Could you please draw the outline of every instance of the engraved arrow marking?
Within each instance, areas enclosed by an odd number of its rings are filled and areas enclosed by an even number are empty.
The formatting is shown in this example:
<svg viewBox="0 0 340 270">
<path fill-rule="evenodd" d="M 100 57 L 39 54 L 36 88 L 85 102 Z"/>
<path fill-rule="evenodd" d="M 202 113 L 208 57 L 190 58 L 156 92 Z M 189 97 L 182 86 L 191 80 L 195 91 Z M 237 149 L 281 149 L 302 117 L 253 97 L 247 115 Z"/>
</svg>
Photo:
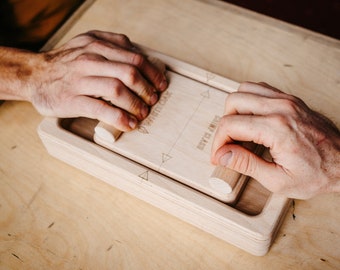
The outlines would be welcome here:
<svg viewBox="0 0 340 270">
<path fill-rule="evenodd" d="M 149 134 L 148 130 L 143 126 L 139 126 L 138 129 L 139 132 L 145 134 Z"/>
<path fill-rule="evenodd" d="M 162 154 L 162 163 L 164 163 L 172 158 L 173 157 L 167 154 L 163 153 Z"/>
<path fill-rule="evenodd" d="M 207 83 L 208 82 L 215 77 L 215 74 L 208 72 L 206 74 Z"/>
<path fill-rule="evenodd" d="M 206 91 L 201 93 L 201 96 L 205 98 L 210 98 L 210 91 L 208 90 Z"/>
</svg>

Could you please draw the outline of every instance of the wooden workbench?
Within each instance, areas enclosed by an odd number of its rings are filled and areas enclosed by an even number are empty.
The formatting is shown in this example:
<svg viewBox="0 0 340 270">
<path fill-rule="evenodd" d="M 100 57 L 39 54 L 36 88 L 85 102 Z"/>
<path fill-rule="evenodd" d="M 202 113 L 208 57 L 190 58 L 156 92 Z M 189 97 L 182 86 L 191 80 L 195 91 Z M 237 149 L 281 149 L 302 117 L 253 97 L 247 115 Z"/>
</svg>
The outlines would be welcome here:
<svg viewBox="0 0 340 270">
<path fill-rule="evenodd" d="M 328 269 L 334 269 L 340 266 L 340 214 L 337 208 L 340 203 L 340 194 L 323 195 L 307 201 L 297 201 L 292 205 L 269 253 L 263 257 L 255 257 L 123 192 L 108 185 L 50 156 L 46 151 L 37 134 L 36 129 L 42 118 L 29 103 L 22 102 L 5 102 L 0 108 L 0 269 L 7 269 Z M 327 115 L 340 126 L 340 42 L 318 34 L 217 1 L 169 1 L 137 0 L 129 1 L 97 0 L 89 7 L 71 28 L 64 27 L 47 46 L 53 46 L 57 41 L 62 43 L 79 33 L 93 29 L 105 30 L 127 34 L 132 40 L 166 54 L 237 81 L 265 81 L 302 98 L 313 108 Z"/>
</svg>

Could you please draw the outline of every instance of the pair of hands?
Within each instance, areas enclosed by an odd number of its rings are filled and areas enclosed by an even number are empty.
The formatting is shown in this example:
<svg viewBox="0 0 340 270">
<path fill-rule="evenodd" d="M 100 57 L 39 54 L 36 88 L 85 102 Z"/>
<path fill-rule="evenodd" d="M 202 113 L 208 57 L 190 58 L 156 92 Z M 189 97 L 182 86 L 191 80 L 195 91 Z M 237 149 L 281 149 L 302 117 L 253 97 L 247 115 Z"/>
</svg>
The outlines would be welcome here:
<svg viewBox="0 0 340 270">
<path fill-rule="evenodd" d="M 293 198 L 306 199 L 321 193 L 340 191 L 340 134 L 336 126 L 323 116 L 311 110 L 298 98 L 284 93 L 266 84 L 243 83 L 237 92 L 230 94 L 226 101 L 225 111 L 215 135 L 211 157 L 212 163 L 226 166 L 239 172 L 253 177 L 270 190 Z M 59 48 L 27 58 L 28 67 L 19 69 L 16 73 L 22 76 L 20 87 L 28 90 L 21 97 L 30 101 L 42 115 L 65 117 L 76 117 L 83 116 L 100 120 L 123 131 L 133 130 L 148 114 L 150 106 L 154 105 L 158 100 L 159 93 L 167 88 L 166 76 L 136 49 L 126 36 L 106 32 L 92 31 L 76 37 Z M 272 162 L 266 161 L 243 148 L 237 143 L 239 141 L 250 141 L 267 146 L 273 158 Z M 6 97 L 16 97 L 14 91 Z"/>
</svg>

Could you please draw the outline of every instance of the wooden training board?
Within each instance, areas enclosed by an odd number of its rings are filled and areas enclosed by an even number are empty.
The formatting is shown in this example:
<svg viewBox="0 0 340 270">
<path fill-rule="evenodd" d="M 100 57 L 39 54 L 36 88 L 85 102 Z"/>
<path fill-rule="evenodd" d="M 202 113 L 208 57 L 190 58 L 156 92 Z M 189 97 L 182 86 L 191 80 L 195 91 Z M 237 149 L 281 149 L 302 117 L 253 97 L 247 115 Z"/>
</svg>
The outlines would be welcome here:
<svg viewBox="0 0 340 270">
<path fill-rule="evenodd" d="M 226 92 L 183 76 L 168 70 L 167 75 L 170 82 L 169 87 L 162 95 L 159 101 L 152 109 L 147 119 L 143 121 L 137 130 L 123 134 L 114 142 L 107 142 L 94 137 L 96 142 L 128 158 L 146 166 L 151 169 L 225 202 L 233 202 L 237 195 L 228 183 L 229 178 L 236 177 L 243 185 L 244 176 L 237 174 L 230 170 L 225 169 L 225 180 L 214 177 L 218 169 L 210 163 L 210 153 L 212 140 L 220 118 L 224 110 L 224 104 L 227 94 Z M 148 170 L 140 176 L 148 179 Z"/>
<path fill-rule="evenodd" d="M 228 179 L 224 182 L 223 177 L 216 182 L 213 177 L 217 170 L 222 170 L 210 164 L 210 153 L 212 140 L 219 120 L 223 113 L 225 99 L 228 93 L 236 90 L 239 84 L 232 81 L 151 50 L 144 49 L 147 55 L 158 58 L 166 64 L 169 87 L 161 96 L 160 100 L 152 109 L 149 115 L 135 131 L 122 134 L 117 141 L 110 143 L 96 140 L 94 129 L 98 121 L 84 118 L 74 119 L 60 119 L 46 118 L 39 127 L 39 134 L 46 147 L 51 154 L 67 162 L 172 214 L 198 227 L 255 255 L 263 255 L 268 251 L 287 209 L 288 200 L 281 196 L 271 194 L 254 180 L 247 181 L 247 177 L 228 170 L 223 176 L 237 178 L 237 183 L 232 190 L 228 189 Z"/>
</svg>

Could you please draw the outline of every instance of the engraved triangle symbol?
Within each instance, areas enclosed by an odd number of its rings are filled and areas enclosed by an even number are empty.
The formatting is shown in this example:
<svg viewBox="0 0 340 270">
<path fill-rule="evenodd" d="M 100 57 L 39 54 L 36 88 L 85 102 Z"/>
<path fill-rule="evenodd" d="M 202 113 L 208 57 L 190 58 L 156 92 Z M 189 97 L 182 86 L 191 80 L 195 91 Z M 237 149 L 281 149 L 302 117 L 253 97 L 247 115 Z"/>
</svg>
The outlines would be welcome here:
<svg viewBox="0 0 340 270">
<path fill-rule="evenodd" d="M 163 153 L 162 154 L 162 163 L 164 163 L 172 158 L 173 157 L 167 154 Z"/>
<path fill-rule="evenodd" d="M 201 93 L 201 96 L 205 98 L 210 98 L 210 91 L 208 90 L 206 91 Z"/>
<path fill-rule="evenodd" d="M 145 134 L 149 134 L 148 130 L 143 126 L 139 126 L 138 129 L 139 132 Z"/>
<path fill-rule="evenodd" d="M 215 74 L 208 72 L 206 74 L 207 82 L 208 82 L 215 77 Z"/>
<path fill-rule="evenodd" d="M 143 173 L 139 175 L 139 177 L 147 181 L 148 181 L 148 171 L 147 171 L 143 172 Z"/>
</svg>

